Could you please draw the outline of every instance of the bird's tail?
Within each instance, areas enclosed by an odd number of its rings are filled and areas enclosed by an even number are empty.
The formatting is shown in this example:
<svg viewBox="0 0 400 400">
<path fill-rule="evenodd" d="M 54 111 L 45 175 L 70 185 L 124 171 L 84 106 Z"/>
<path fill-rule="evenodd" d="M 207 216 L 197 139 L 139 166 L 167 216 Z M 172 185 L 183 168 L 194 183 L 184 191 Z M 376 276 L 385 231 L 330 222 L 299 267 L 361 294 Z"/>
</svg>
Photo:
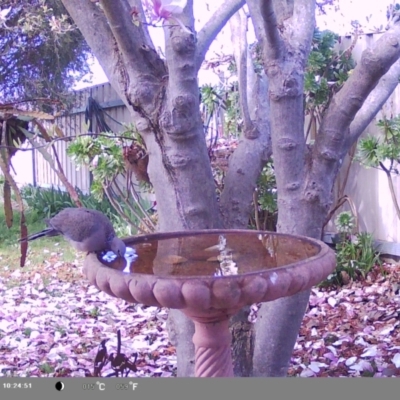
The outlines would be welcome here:
<svg viewBox="0 0 400 400">
<path fill-rule="evenodd" d="M 45 236 L 56 236 L 60 234 L 52 228 L 48 228 L 38 232 L 37 232 L 27 236 L 27 237 L 19 239 L 19 242 L 31 241 Z"/>
</svg>

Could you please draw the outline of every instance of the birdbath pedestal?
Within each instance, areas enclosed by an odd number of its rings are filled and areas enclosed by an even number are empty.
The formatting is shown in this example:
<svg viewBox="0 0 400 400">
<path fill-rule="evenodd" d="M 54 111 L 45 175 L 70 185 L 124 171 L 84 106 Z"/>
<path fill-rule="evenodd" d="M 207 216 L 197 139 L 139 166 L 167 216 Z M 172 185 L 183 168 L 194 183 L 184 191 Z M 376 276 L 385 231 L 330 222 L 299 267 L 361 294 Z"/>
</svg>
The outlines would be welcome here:
<svg viewBox="0 0 400 400">
<path fill-rule="evenodd" d="M 133 260 L 119 259 L 106 261 L 95 254 L 89 254 L 85 259 L 83 271 L 90 282 L 103 292 L 131 303 L 141 303 L 145 305 L 179 309 L 194 322 L 195 330 L 193 341 L 195 348 L 195 377 L 233 377 L 233 368 L 231 354 L 231 335 L 229 329 L 229 319 L 246 305 L 270 301 L 309 289 L 323 280 L 334 270 L 336 263 L 334 252 L 323 242 L 304 237 L 262 231 L 240 230 L 203 230 L 154 234 L 124 239 L 126 245 L 134 250 Z"/>
</svg>

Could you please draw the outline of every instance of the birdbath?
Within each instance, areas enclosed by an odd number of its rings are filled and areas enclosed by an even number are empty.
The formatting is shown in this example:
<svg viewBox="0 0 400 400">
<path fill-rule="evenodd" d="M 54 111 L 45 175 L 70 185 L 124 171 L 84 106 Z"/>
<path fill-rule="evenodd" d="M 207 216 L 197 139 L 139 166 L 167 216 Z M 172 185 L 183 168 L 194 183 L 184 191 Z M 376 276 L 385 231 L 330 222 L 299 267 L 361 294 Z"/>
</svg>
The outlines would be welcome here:
<svg viewBox="0 0 400 400">
<path fill-rule="evenodd" d="M 127 246 L 133 249 L 133 255 L 130 260 L 119 258 L 109 261 L 93 253 L 86 257 L 83 270 L 88 280 L 100 290 L 112 296 L 123 299 L 128 302 L 180 310 L 194 322 L 195 330 L 193 341 L 195 348 L 195 377 L 233 377 L 233 368 L 231 354 L 231 335 L 229 329 L 229 319 L 246 305 L 270 301 L 309 289 L 323 280 L 334 270 L 336 264 L 335 253 L 323 242 L 304 237 L 263 231 L 241 230 L 202 230 L 179 232 L 159 233 L 123 239 Z"/>
</svg>

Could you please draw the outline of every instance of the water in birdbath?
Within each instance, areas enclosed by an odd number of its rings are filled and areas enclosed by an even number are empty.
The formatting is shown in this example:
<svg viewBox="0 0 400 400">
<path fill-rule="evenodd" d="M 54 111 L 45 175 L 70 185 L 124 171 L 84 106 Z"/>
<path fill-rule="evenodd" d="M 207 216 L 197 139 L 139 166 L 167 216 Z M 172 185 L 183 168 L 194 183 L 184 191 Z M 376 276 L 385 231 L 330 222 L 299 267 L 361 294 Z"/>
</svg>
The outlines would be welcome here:
<svg viewBox="0 0 400 400">
<path fill-rule="evenodd" d="M 132 239 L 131 243 L 127 242 L 127 252 L 124 258 L 116 258 L 113 253 L 108 253 L 99 260 L 106 266 L 128 273 L 152 274 L 160 276 L 221 276 L 247 273 L 282 267 L 304 260 L 315 255 L 319 252 L 319 246 L 304 239 L 268 234 L 253 233 L 250 231 L 245 233 L 230 233 L 218 234 L 214 233 L 170 238 L 165 238 L 158 240 L 145 237 Z"/>
</svg>

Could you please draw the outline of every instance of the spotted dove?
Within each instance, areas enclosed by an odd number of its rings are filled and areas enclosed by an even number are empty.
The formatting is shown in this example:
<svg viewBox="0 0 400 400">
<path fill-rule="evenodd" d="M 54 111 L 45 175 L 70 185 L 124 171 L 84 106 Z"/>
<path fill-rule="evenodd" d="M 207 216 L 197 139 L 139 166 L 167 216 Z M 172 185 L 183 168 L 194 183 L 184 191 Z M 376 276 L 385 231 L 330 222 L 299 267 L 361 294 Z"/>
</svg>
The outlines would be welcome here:
<svg viewBox="0 0 400 400">
<path fill-rule="evenodd" d="M 126 249 L 125 243 L 121 239 L 116 236 L 114 229 L 109 219 L 102 213 L 96 210 L 84 208 L 65 208 L 52 218 L 45 220 L 48 228 L 36 233 L 30 235 L 19 241 L 31 241 L 46 236 L 54 236 L 63 235 L 76 250 L 89 253 L 93 252 L 98 253 L 105 251 L 111 250 L 118 256 L 124 256 Z"/>
</svg>

